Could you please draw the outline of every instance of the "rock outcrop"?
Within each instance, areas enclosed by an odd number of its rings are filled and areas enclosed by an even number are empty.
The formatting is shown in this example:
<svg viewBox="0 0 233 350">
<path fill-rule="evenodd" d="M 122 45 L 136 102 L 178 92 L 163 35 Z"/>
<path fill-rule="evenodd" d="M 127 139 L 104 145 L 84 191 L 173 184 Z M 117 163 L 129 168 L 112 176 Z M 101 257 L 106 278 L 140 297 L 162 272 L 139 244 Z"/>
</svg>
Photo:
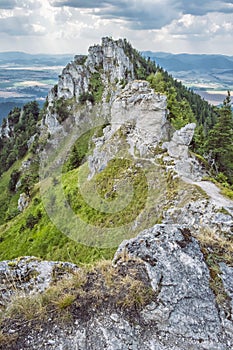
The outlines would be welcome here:
<svg viewBox="0 0 233 350">
<path fill-rule="evenodd" d="M 57 86 L 49 93 L 47 113 L 42 128 L 54 135 L 47 142 L 57 150 L 60 143 L 64 147 L 62 136 L 66 135 L 73 142 L 72 126 L 79 126 L 81 131 L 83 125 L 89 123 L 85 131 L 100 125 L 95 120 L 103 115 L 103 135 L 92 139 L 94 149 L 88 159 L 89 179 L 95 179 L 96 175 L 105 169 L 114 158 L 129 159 L 119 178 L 116 170 L 109 191 L 114 194 L 109 201 L 108 192 L 103 200 L 97 191 L 103 205 L 99 210 L 114 200 L 120 180 L 137 179 L 137 190 L 141 196 L 135 197 L 142 205 L 131 222 L 116 224 L 114 234 L 118 237 L 134 237 L 121 243 L 108 270 L 104 271 L 107 284 L 95 272 L 89 271 L 85 277 L 85 282 L 77 280 L 71 291 L 66 284 L 64 298 L 57 314 L 53 307 L 57 300 L 49 307 L 43 306 L 47 313 L 40 319 L 34 318 L 21 323 L 20 315 L 10 321 L 6 314 L 1 334 L 4 342 L 4 349 L 103 350 L 229 350 L 233 348 L 233 263 L 232 252 L 233 220 L 232 213 L 233 203 L 230 199 L 224 202 L 215 193 L 209 196 L 209 192 L 199 186 L 200 180 L 206 173 L 195 157 L 190 155 L 188 148 L 192 140 L 195 124 L 189 124 L 171 136 L 171 127 L 167 119 L 166 97 L 153 91 L 146 81 L 135 80 L 135 69 L 125 41 L 104 38 L 101 45 L 91 46 L 87 56 L 79 55 L 63 70 Z M 28 257 L 0 263 L 1 306 L 6 311 L 13 307 L 15 295 L 43 297 L 50 286 L 56 288 L 57 281 L 66 281 L 82 269 L 70 263 L 48 262 Z M 110 274 L 110 268 L 124 275 L 126 287 L 123 291 L 126 302 L 122 305 L 109 294 L 113 283 Z M 128 265 L 133 265 L 133 276 L 137 283 L 139 278 L 147 292 L 143 300 L 140 294 L 140 288 L 133 289 L 133 294 L 129 294 Z M 98 102 L 94 105 L 89 95 L 94 78 L 104 88 Z M 64 160 L 57 152 L 53 154 L 52 170 Z M 21 212 L 28 203 L 26 197 L 21 195 L 19 204 Z M 82 301 L 94 285 L 98 287 L 98 291 Z M 61 220 L 67 225 L 67 219 L 62 212 Z M 84 104 L 77 104 L 84 93 Z M 61 121 L 65 113 L 72 117 Z M 130 193 L 125 191 L 126 198 L 127 206 Z M 83 167 L 79 167 L 79 179 L 82 175 Z M 48 166 L 45 173 L 52 178 Z M 100 240 L 103 232 L 99 230 L 97 235 Z M 95 199 L 90 207 L 95 208 Z M 59 107 L 64 113 L 59 115 Z M 90 191 L 89 197 L 96 195 Z M 127 300 L 132 308 L 127 308 Z M 116 213 L 107 210 L 103 213 Z M 125 206 L 119 212 L 124 213 Z M 60 317 L 63 311 L 66 317 Z M 110 240 L 116 239 L 110 235 Z"/>
<path fill-rule="evenodd" d="M 192 237 L 189 227 L 182 225 L 161 224 L 144 231 L 135 238 L 123 242 L 118 249 L 113 260 L 113 266 L 124 268 L 130 259 L 138 259 L 138 265 L 134 263 L 135 270 L 141 263 L 145 266 L 153 292 L 151 300 L 142 308 L 136 309 L 132 319 L 125 309 L 118 307 L 113 309 L 110 302 L 102 309 L 95 308 L 94 312 L 86 315 L 83 309 L 81 313 L 77 310 L 70 309 L 70 316 L 73 321 L 66 324 L 60 322 L 52 317 L 43 323 L 36 321 L 34 327 L 28 332 L 23 329 L 21 334 L 17 324 L 10 324 L 11 333 L 18 336 L 17 346 L 11 345 L 11 349 L 20 349 L 24 348 L 33 349 L 78 349 L 83 350 L 96 349 L 123 350 L 134 349 L 181 350 L 230 350 L 233 345 L 233 329 L 232 310 L 226 315 L 216 302 L 215 296 L 209 284 L 210 273 L 203 254 L 200 249 L 198 240 Z M 0 264 L 1 282 L 5 278 L 10 282 L 15 281 L 16 288 L 24 286 L 24 291 L 29 292 L 31 286 L 31 290 L 42 290 L 52 284 L 54 276 L 53 271 L 66 271 L 66 266 L 69 272 L 77 268 L 68 264 L 58 265 L 58 263 L 38 262 L 27 258 L 20 261 L 4 262 Z M 224 283 L 228 297 L 232 299 L 232 268 L 221 262 Z M 39 272 L 37 276 L 30 279 L 30 274 L 35 272 Z M 24 279 L 20 285 L 20 278 Z"/>
<path fill-rule="evenodd" d="M 125 51 L 126 49 L 126 43 L 122 40 L 115 41 L 107 37 L 102 39 L 101 45 L 96 45 L 89 48 L 87 56 L 80 55 L 75 57 L 74 61 L 68 64 L 63 70 L 59 78 L 57 92 L 53 91 L 49 96 L 50 101 L 55 97 L 62 98 L 60 97 L 71 98 L 75 97 L 77 101 L 80 95 L 88 91 L 91 77 L 93 73 L 103 70 L 101 74 L 103 81 L 108 84 L 115 84 L 123 79 L 127 81 L 134 78 L 134 67 Z"/>
<path fill-rule="evenodd" d="M 7 117 L 6 122 L 4 126 L 1 126 L 0 131 L 0 137 L 2 138 L 4 137 L 9 138 L 10 136 L 11 131 L 12 131 L 9 125 L 9 121 Z"/>
<path fill-rule="evenodd" d="M 30 200 L 28 196 L 24 193 L 21 193 L 18 200 L 18 207 L 17 207 L 20 212 L 22 212 L 26 209 L 29 204 Z"/>
<path fill-rule="evenodd" d="M 166 136 L 165 126 L 167 122 L 166 115 L 166 97 L 160 94 L 156 94 L 153 89 L 149 88 L 149 83 L 145 81 L 134 81 L 130 83 L 115 97 L 111 107 L 111 125 L 118 128 L 125 123 L 131 123 L 134 127 L 139 129 L 142 133 L 147 132 L 149 138 L 148 142 L 152 141 L 151 139 L 153 136 L 153 141 L 158 141 L 166 139 L 167 135 Z"/>
<path fill-rule="evenodd" d="M 92 155 L 89 157 L 90 179 L 95 173 L 104 169 L 110 160 L 123 153 L 126 158 L 128 152 L 133 158 L 139 158 L 148 157 L 146 158 L 154 157 L 153 151 L 162 140 L 168 139 L 169 131 L 169 124 L 166 117 L 166 96 L 157 94 L 149 86 L 149 82 L 135 80 L 127 85 L 123 90 L 118 92 L 113 100 L 109 110 L 109 119 L 110 125 L 104 129 L 104 135 L 100 138 L 93 140 L 95 143 L 95 148 Z M 122 133 L 124 135 L 127 145 L 122 142 Z M 125 147 L 128 149 L 123 149 Z"/>
<path fill-rule="evenodd" d="M 0 290 L 1 298 L 0 303 L 1 309 L 9 303 L 12 297 L 28 294 L 37 293 L 41 293 L 47 289 L 56 280 L 69 276 L 70 272 L 78 269 L 77 265 L 65 262 L 42 261 L 34 257 L 23 257 L 12 260 L 0 262 Z"/>
<path fill-rule="evenodd" d="M 192 238 L 190 229 L 186 226 L 168 225 L 155 225 L 157 226 L 143 232 L 136 238 L 122 243 L 117 252 L 114 260 L 118 264 L 119 254 L 122 253 L 141 258 L 145 262 L 150 279 L 154 290 L 157 291 L 157 301 L 148 306 L 142 313 L 145 321 L 151 320 L 154 324 L 159 332 L 164 332 L 168 338 L 173 339 L 167 348 L 172 348 L 172 346 L 179 344 L 179 349 L 187 348 L 192 349 L 227 349 L 233 346 L 233 342 L 232 333 L 233 329 L 232 318 L 232 312 L 230 318 L 229 329 L 224 330 L 224 320 L 221 319 L 217 305 L 215 303 L 215 298 L 209 284 L 209 271 L 202 253 L 201 253 L 198 241 Z M 231 282 L 227 285 L 229 290 Z"/>
<path fill-rule="evenodd" d="M 195 157 L 191 157 L 189 151 L 189 146 L 193 138 L 194 132 L 196 126 L 194 122 L 186 125 L 182 128 L 180 130 L 176 130 L 173 135 L 170 141 L 163 143 L 162 147 L 167 150 L 168 156 L 165 160 L 168 162 L 172 160 L 174 164 L 174 170 L 182 177 L 188 178 L 194 180 L 201 180 L 203 176 L 207 175 L 206 171 L 199 163 Z"/>
<path fill-rule="evenodd" d="M 188 124 L 179 130 L 175 131 L 170 142 L 163 143 L 163 147 L 167 149 L 169 155 L 173 158 L 178 159 L 184 161 L 185 159 L 186 161 L 189 156 L 188 151 L 188 147 L 190 144 L 193 138 L 194 132 L 196 125 L 195 123 L 190 123 L 192 124 Z"/>
</svg>

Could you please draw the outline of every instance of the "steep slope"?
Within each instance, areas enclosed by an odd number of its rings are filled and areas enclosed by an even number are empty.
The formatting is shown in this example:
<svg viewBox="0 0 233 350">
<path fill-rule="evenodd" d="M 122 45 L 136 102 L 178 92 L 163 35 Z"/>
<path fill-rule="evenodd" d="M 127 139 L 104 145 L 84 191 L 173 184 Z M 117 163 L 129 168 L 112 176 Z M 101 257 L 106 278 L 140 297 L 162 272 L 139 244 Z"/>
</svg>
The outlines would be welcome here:
<svg viewBox="0 0 233 350">
<path fill-rule="evenodd" d="M 195 124 L 189 123 L 176 132 L 170 124 L 165 95 L 154 91 L 147 81 L 135 79 L 151 73 L 155 67 L 141 58 L 138 54 L 126 41 L 104 38 L 101 45 L 90 47 L 88 57 L 79 56 L 64 69 L 58 83 L 50 93 L 44 110 L 40 127 L 40 135 L 35 147 L 40 156 L 39 170 L 40 182 L 28 190 L 29 206 L 12 220 L 2 226 L 0 248 L 4 259 L 17 257 L 23 250 L 31 255 L 39 255 L 50 260 L 64 258 L 75 263 L 99 261 L 102 257 L 115 258 L 111 261 L 103 261 L 92 267 L 78 267 L 70 264 L 42 262 L 33 257 L 26 257 L 0 263 L 0 286 L 4 297 L 1 302 L 3 311 L 1 341 L 5 349 L 102 349 L 214 350 L 227 350 L 233 347 L 233 332 L 232 291 L 233 269 L 232 214 L 233 202 L 229 199 L 223 204 L 212 192 L 213 202 L 206 191 L 198 186 L 202 178 L 208 175 L 207 168 L 188 150 L 194 136 Z"/>
</svg>

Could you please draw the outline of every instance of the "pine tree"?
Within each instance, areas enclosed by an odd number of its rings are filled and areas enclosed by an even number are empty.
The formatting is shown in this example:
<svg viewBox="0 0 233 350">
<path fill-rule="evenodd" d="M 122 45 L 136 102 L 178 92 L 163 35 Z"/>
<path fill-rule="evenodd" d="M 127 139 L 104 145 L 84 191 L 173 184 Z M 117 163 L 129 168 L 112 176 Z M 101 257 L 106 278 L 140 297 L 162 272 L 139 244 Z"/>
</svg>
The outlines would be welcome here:
<svg viewBox="0 0 233 350">
<path fill-rule="evenodd" d="M 209 152 L 211 152 L 212 159 L 214 160 L 217 166 L 218 170 L 225 174 L 228 178 L 229 182 L 233 184 L 233 120 L 231 106 L 230 92 L 228 90 L 228 94 L 226 98 L 223 103 L 223 105 L 220 110 L 220 116 L 218 121 L 210 132 L 209 134 L 208 147 Z"/>
</svg>

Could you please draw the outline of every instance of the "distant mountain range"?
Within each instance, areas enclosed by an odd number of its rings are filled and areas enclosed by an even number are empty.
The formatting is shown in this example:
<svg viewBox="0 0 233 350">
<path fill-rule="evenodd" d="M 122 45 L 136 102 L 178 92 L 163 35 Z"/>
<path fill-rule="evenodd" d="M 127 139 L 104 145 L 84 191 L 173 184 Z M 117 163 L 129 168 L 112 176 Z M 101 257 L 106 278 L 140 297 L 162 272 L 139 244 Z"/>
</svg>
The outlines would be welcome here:
<svg viewBox="0 0 233 350">
<path fill-rule="evenodd" d="M 3 65 L 13 64 L 19 66 L 19 65 L 28 66 L 34 65 L 37 66 L 37 65 L 42 66 L 42 65 L 53 66 L 59 65 L 64 66 L 72 59 L 74 55 L 72 54 L 59 54 L 55 55 L 49 54 L 31 54 L 15 51 L 17 52 L 0 52 L 0 66 Z"/>
<path fill-rule="evenodd" d="M 22 52 L 0 52 L 0 125 L 2 120 L 14 106 L 21 106 L 29 101 L 36 99 L 42 105 L 50 89 L 57 81 L 57 78 L 64 66 L 73 59 L 74 54 L 62 54 L 58 55 L 46 54 L 30 54 Z M 187 54 L 176 54 L 161 52 L 145 51 L 141 53 L 152 60 L 165 69 L 177 79 L 182 81 L 186 86 L 191 88 L 196 92 L 213 104 L 220 104 L 223 100 L 227 90 L 233 91 L 233 56 L 219 55 Z"/>
<path fill-rule="evenodd" d="M 161 52 L 143 51 L 142 54 L 156 61 L 156 63 L 165 69 L 169 71 L 182 71 L 193 70 L 206 71 L 214 69 L 220 70 L 224 69 L 229 69 L 233 70 L 233 56 L 229 56 L 216 54 L 188 54 L 184 53 L 180 54 L 174 54 L 165 52 Z M 0 65 L 6 65 L 10 64 L 31 66 L 32 65 L 37 65 L 41 66 L 44 65 L 53 66 L 58 65 L 65 66 L 69 61 L 73 59 L 74 54 L 31 54 L 15 51 L 17 52 L 0 52 Z"/>
<path fill-rule="evenodd" d="M 233 73 L 233 56 L 206 54 L 175 54 L 163 52 L 144 51 L 143 55 L 152 59 L 155 60 L 158 65 L 162 67 L 168 71 L 187 71 L 194 70 L 206 72 L 212 70 L 231 70 Z"/>
<path fill-rule="evenodd" d="M 6 117 L 11 109 L 16 106 L 20 107 L 31 100 L 37 100 L 41 106 L 44 102 L 49 90 L 57 81 L 58 76 L 69 61 L 73 59 L 73 54 L 56 55 L 38 54 L 38 55 L 21 52 L 2 52 L 0 55 L 0 125 L 3 118 Z"/>
<path fill-rule="evenodd" d="M 215 105 L 221 104 L 226 95 L 228 89 L 233 93 L 233 56 L 210 54 L 176 54 L 161 52 L 144 51 L 142 54 L 146 57 L 148 57 L 161 67 L 168 71 L 174 78 L 181 81 L 187 87 L 192 89 L 206 100 Z"/>
</svg>

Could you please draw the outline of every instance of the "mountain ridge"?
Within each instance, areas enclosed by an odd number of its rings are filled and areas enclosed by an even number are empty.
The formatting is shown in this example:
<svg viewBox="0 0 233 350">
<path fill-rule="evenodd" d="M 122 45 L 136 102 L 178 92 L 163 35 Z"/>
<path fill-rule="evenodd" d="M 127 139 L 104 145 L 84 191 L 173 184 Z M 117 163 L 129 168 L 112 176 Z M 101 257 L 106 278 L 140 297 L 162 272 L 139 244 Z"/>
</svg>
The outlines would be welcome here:
<svg viewBox="0 0 233 350">
<path fill-rule="evenodd" d="M 233 66 L 233 56 L 222 55 L 218 54 L 193 54 L 181 53 L 177 54 L 161 52 L 144 51 L 141 53 L 147 57 L 155 58 L 153 59 L 157 59 L 157 63 L 169 71 L 180 70 L 180 66 L 176 68 L 176 64 L 173 65 L 173 68 L 171 65 L 174 60 L 181 65 L 183 62 L 184 66 L 184 70 L 188 69 L 189 70 L 195 69 L 199 70 L 214 69 L 212 68 L 221 69 L 231 69 Z"/>
<path fill-rule="evenodd" d="M 49 71 L 49 67 L 52 69 L 57 66 L 64 67 L 68 61 L 72 61 L 75 55 L 73 54 L 29 54 L 22 52 L 4 52 L 0 54 L 1 75 L 2 81 L 0 88 L 1 95 L 0 100 L 0 122 L 10 112 L 11 106 L 21 106 L 32 99 L 36 99 L 42 104 L 41 100 L 45 98 L 49 90 L 55 82 L 55 79 L 60 72 Z M 156 59 L 159 64 L 169 71 L 174 68 L 175 70 L 172 74 L 175 78 L 179 78 L 189 87 L 191 87 L 205 98 L 214 103 L 220 104 L 224 98 L 223 91 L 232 90 L 231 68 L 225 68 L 212 73 L 208 61 L 205 66 L 200 73 L 200 65 L 195 63 L 194 59 L 196 73 L 189 74 L 190 68 L 190 63 L 179 60 L 179 56 L 171 53 L 156 53 Z M 24 83 L 26 72 L 18 70 L 16 73 L 15 67 L 19 69 L 27 67 L 31 69 L 31 73 L 28 77 L 28 81 L 32 81 L 33 86 L 29 88 L 27 83 L 24 87 Z M 213 84 L 216 85 L 215 90 L 220 90 L 221 95 L 211 95 L 210 91 L 213 89 Z M 208 90 L 208 85 L 210 90 L 206 93 L 202 93 L 202 88 L 198 86 L 206 80 L 206 85 L 204 91 Z M 40 78 L 37 71 L 33 72 L 33 68 L 36 69 L 42 66 L 41 77 L 44 75 L 44 79 Z M 146 50 L 145 55 L 153 57 L 154 53 Z M 203 57 L 208 56 L 215 57 L 221 59 L 222 55 L 203 55 Z M 166 62 L 163 57 L 160 63 L 160 56 L 166 57 Z M 187 54 L 190 57 L 195 57 L 195 55 Z M 38 87 L 34 84 L 38 80 Z M 230 59 L 230 56 L 222 56 Z M 186 68 L 186 76 L 183 69 Z M 47 65 L 47 73 L 45 69 Z M 8 94 L 4 93 L 8 90 Z M 213 66 L 216 64 L 213 61 Z M 9 71 L 11 67 L 13 70 Z M 175 65 L 175 59 L 177 63 Z M 205 76 L 201 76 L 205 73 Z"/>
<path fill-rule="evenodd" d="M 203 147 L 201 132 L 195 135 L 196 123 L 200 129 L 218 126 L 218 119 L 229 116 L 229 100 L 220 111 L 214 109 L 174 80 L 165 72 L 143 57 L 126 41 L 103 38 L 101 44 L 90 47 L 87 56 L 79 55 L 63 69 L 57 84 L 52 88 L 42 111 L 38 112 L 36 104 L 29 104 L 22 110 L 14 110 L 1 130 L 1 157 L 10 152 L 11 157 L 1 158 L 2 164 L 13 162 L 2 174 L 0 181 L 0 202 L 9 206 L 6 218 L 1 210 L 0 251 L 5 261 L 0 264 L 0 286 L 5 297 L 2 301 L 1 340 L 4 348 L 18 349 L 22 348 L 37 349 L 51 348 L 72 349 L 76 347 L 84 350 L 105 348 L 115 350 L 141 349 L 176 350 L 227 350 L 233 346 L 233 310 L 231 285 L 233 280 L 232 239 L 233 219 L 230 210 L 232 201 L 214 203 L 195 182 L 212 176 L 210 161 L 190 151 L 194 136 L 196 149 Z M 14 154 L 19 132 L 23 126 L 22 120 L 28 121 L 29 129 L 25 131 L 21 154 Z M 33 255 L 50 260 L 68 260 L 81 266 L 37 260 Z M 22 194 L 25 200 L 17 211 L 15 207 L 18 197 L 22 199 Z M 80 265 L 100 260 L 91 268 Z M 25 292 L 17 298 L 17 290 Z M 46 282 L 46 289 L 38 293 Z M 19 254 L 32 256 L 19 258 Z M 37 294 L 28 295 L 31 289 Z M 223 174 L 218 178 L 226 181 Z M 101 261 L 105 257 L 112 261 Z M 201 105 L 204 112 L 200 116 Z"/>
</svg>

